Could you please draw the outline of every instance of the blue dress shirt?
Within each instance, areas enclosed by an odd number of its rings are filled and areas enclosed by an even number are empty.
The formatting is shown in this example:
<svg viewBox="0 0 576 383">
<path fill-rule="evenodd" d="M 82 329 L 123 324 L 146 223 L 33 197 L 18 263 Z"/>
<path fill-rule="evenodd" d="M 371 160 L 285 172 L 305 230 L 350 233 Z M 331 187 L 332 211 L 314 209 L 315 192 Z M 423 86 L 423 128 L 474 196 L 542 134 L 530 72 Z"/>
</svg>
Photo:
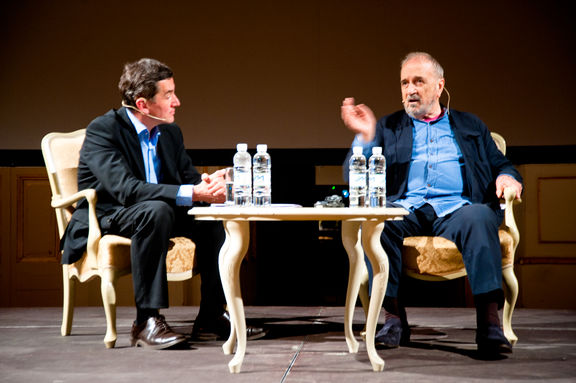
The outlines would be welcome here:
<svg viewBox="0 0 576 383">
<path fill-rule="evenodd" d="M 408 183 L 405 198 L 394 201 L 409 210 L 417 209 L 427 203 L 433 207 L 438 217 L 442 217 L 471 202 L 462 196 L 463 188 L 463 181 L 461 169 L 463 165 L 462 154 L 451 129 L 448 115 L 445 113 L 437 119 L 427 122 L 412 118 L 413 124 L 413 140 L 412 155 L 408 177 Z M 365 156 L 369 158 L 374 143 L 362 143 L 359 134 L 355 139 L 353 145 L 361 145 Z"/>
<path fill-rule="evenodd" d="M 462 169 L 463 163 L 462 154 L 451 128 L 448 116 L 445 112 L 441 117 L 433 121 L 425 122 L 413 118 L 413 144 L 406 196 L 396 202 L 408 209 L 417 209 L 427 203 L 432 206 L 440 218 L 471 202 L 462 197 L 463 187 Z"/>
<path fill-rule="evenodd" d="M 146 126 L 135 117 L 132 112 L 126 109 L 127 114 L 130 120 L 133 124 L 137 133 L 143 155 L 146 177 L 146 182 L 157 184 L 161 179 L 161 164 L 160 159 L 157 155 L 157 146 L 161 133 L 157 125 L 149 132 Z M 181 206 L 192 206 L 193 185 L 181 185 L 178 191 L 176 199 L 176 205 Z"/>
</svg>

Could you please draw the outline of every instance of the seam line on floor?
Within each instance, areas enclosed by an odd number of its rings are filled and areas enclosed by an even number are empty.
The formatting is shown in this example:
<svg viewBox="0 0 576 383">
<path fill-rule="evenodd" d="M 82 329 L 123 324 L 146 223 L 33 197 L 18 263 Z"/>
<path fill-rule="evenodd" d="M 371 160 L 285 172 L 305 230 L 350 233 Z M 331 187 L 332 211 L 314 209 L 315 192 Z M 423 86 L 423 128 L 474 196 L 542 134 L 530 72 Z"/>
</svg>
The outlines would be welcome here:
<svg viewBox="0 0 576 383">
<path fill-rule="evenodd" d="M 299 346 L 298 349 L 292 359 L 281 380 L 280 383 L 284 383 L 291 370 L 300 354 L 303 348 L 309 337 L 309 335 L 306 335 L 304 339 Z M 322 316 L 324 312 L 324 307 L 320 306 L 317 315 L 317 317 Z M 315 324 L 322 323 L 317 320 L 316 319 L 313 323 Z"/>
<path fill-rule="evenodd" d="M 298 349 L 294 355 L 281 380 L 280 383 L 284 383 L 291 370 L 297 359 L 302 349 L 308 338 L 308 336 L 306 336 L 299 346 Z"/>
</svg>

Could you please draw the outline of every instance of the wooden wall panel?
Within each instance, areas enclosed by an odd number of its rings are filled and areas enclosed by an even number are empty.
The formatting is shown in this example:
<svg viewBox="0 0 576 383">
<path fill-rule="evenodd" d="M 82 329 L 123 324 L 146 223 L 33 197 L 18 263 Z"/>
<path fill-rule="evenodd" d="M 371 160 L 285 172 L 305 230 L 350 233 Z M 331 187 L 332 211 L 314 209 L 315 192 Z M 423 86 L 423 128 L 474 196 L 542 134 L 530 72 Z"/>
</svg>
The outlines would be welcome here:
<svg viewBox="0 0 576 383">
<path fill-rule="evenodd" d="M 9 306 L 9 293 L 11 278 L 9 260 L 11 237 L 10 212 L 11 203 L 10 196 L 10 168 L 0 168 L 0 306 Z"/>
<path fill-rule="evenodd" d="M 523 203 L 517 206 L 516 215 L 521 234 L 516 267 L 520 281 L 520 307 L 547 307 L 576 309 L 576 293 L 573 281 L 576 274 L 576 164 L 532 164 L 520 166 L 520 170 L 525 178 L 525 191 L 523 195 Z M 0 168 L 0 306 L 61 306 L 61 268 L 59 262 L 58 238 L 53 210 L 49 205 L 50 192 L 44 167 L 19 168 Z M 170 305 L 199 305 L 199 277 L 191 281 L 170 283 Z M 101 305 L 99 280 L 95 280 L 81 286 L 77 296 L 77 305 Z M 118 305 L 133 306 L 132 279 L 124 276 L 118 283 Z M 335 181 L 338 171 L 329 171 L 327 183 Z M 200 167 L 198 171 L 213 172 L 218 167 Z"/>
<path fill-rule="evenodd" d="M 521 281 L 520 292 L 522 299 L 522 307 L 535 308 L 558 309 L 576 309 L 576 283 L 573 282 L 576 275 L 576 264 L 560 264 L 540 263 L 538 264 L 525 264 L 521 266 L 521 271 L 520 275 Z"/>
<path fill-rule="evenodd" d="M 523 210 L 523 221 L 521 227 L 521 246 L 523 258 L 563 258 L 576 260 L 576 164 L 534 164 L 521 166 L 525 186 L 523 201 L 519 208 Z"/>
<path fill-rule="evenodd" d="M 328 166 L 317 165 L 315 168 L 315 185 L 344 185 L 348 184 L 344 181 L 342 166 L 334 166 L 332 165 Z"/>
<path fill-rule="evenodd" d="M 540 243 L 576 244 L 576 176 L 568 177 L 547 177 L 538 177 L 538 231 Z"/>
<path fill-rule="evenodd" d="M 13 243 L 10 259 L 11 286 L 10 306 L 45 306 L 60 305 L 62 287 L 55 216 L 50 204 L 51 195 L 45 168 L 13 168 L 11 178 L 12 211 L 11 218 L 11 226 L 14 230 L 11 239 Z"/>
<path fill-rule="evenodd" d="M 50 205 L 51 194 L 44 168 L 39 172 L 35 169 L 17 169 L 14 173 L 15 201 L 15 220 L 17 247 L 17 262 L 59 263 L 58 238 L 55 231 L 55 215 L 54 210 Z"/>
<path fill-rule="evenodd" d="M 45 167 L 0 167 L 0 306 L 60 306 L 62 302 L 62 275 L 60 261 L 59 239 L 54 211 L 50 205 L 51 193 Z M 170 305 L 199 305 L 199 277 L 191 281 L 170 282 Z M 90 281 L 79 285 L 76 297 L 76 306 L 98 306 L 102 304 L 100 293 L 100 281 L 98 277 Z M 122 306 L 134 306 L 134 298 L 131 276 L 124 276 L 117 281 L 117 305 Z M 201 169 L 211 173 L 215 168 Z"/>
<path fill-rule="evenodd" d="M 521 236 L 517 259 L 517 268 L 520 281 L 520 302 L 523 307 L 546 308 L 563 308 L 576 309 L 576 286 L 573 281 L 576 276 L 576 164 L 531 164 L 520 167 L 526 184 L 522 203 L 519 207 L 519 226 Z"/>
</svg>

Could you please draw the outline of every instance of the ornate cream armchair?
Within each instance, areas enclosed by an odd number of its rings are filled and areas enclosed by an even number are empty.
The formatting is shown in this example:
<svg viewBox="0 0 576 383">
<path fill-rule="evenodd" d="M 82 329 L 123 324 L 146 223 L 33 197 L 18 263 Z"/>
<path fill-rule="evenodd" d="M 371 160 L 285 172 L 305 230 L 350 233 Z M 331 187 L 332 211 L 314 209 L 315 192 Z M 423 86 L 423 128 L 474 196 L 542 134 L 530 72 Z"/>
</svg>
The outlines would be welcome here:
<svg viewBox="0 0 576 383">
<path fill-rule="evenodd" d="M 405 238 L 403 252 L 403 270 L 408 276 L 422 280 L 433 281 L 449 280 L 465 276 L 466 272 L 461 255 L 453 242 L 441 237 L 433 237 L 419 236 Z M 504 191 L 504 201 L 505 217 L 499 231 L 499 235 L 502 252 L 502 266 L 505 301 L 503 313 L 503 330 L 506 337 L 514 345 L 518 339 L 512 330 L 511 319 L 518 295 L 518 282 L 514 273 L 514 262 L 515 252 L 519 242 L 519 233 L 514 219 L 513 204 L 521 202 L 515 199 L 515 193 L 513 189 L 509 188 Z M 500 150 L 504 155 L 506 151 L 506 144 L 504 138 L 496 133 L 492 133 L 492 137 Z"/>
<path fill-rule="evenodd" d="M 117 339 L 116 324 L 116 300 L 115 283 L 118 278 L 131 272 L 130 255 L 130 239 L 114 235 L 101 235 L 95 208 L 97 199 L 96 191 L 92 189 L 78 191 L 77 182 L 77 171 L 80 151 L 85 135 L 85 129 L 67 133 L 50 133 L 43 138 L 41 145 L 52 193 L 52 205 L 55 209 L 59 234 L 62 237 L 74 210 L 75 203 L 85 197 L 89 205 L 89 230 L 87 250 L 83 257 L 72 265 L 62 264 L 63 276 L 63 319 L 61 329 L 62 337 L 70 334 L 73 320 L 75 289 L 77 282 L 83 283 L 97 277 L 101 278 L 101 294 L 106 316 L 107 328 L 104 343 L 107 348 L 113 348 Z M 193 275 L 195 243 L 188 238 L 178 237 L 171 240 L 167 257 L 168 280 L 175 281 L 190 279 Z"/>
</svg>

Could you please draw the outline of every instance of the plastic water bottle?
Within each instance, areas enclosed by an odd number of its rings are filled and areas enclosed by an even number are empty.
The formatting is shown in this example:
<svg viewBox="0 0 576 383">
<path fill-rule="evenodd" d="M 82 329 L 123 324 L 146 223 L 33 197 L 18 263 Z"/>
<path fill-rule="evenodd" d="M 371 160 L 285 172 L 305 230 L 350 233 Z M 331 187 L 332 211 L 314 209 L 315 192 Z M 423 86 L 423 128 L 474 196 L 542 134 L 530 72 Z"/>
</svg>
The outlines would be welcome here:
<svg viewBox="0 0 576 383">
<path fill-rule="evenodd" d="M 237 153 L 233 156 L 234 172 L 234 204 L 240 206 L 247 206 L 251 205 L 252 199 L 252 191 L 251 166 L 252 164 L 250 155 L 247 151 L 247 143 L 239 143 L 237 146 Z"/>
<path fill-rule="evenodd" d="M 253 158 L 253 202 L 255 206 L 269 206 L 271 203 L 271 161 L 270 156 L 267 152 L 267 144 L 259 144 L 257 147 L 257 152 Z"/>
<path fill-rule="evenodd" d="M 366 183 L 367 185 L 366 175 L 367 171 L 366 166 L 366 159 L 362 152 L 362 146 L 355 146 L 353 149 L 353 154 L 349 161 L 349 204 L 350 207 L 364 207 L 366 200 Z"/>
<path fill-rule="evenodd" d="M 368 167 L 369 171 L 369 197 L 370 207 L 386 207 L 386 162 L 385 158 L 382 154 L 382 147 L 372 147 L 372 154 L 368 161 L 369 165 Z"/>
</svg>

